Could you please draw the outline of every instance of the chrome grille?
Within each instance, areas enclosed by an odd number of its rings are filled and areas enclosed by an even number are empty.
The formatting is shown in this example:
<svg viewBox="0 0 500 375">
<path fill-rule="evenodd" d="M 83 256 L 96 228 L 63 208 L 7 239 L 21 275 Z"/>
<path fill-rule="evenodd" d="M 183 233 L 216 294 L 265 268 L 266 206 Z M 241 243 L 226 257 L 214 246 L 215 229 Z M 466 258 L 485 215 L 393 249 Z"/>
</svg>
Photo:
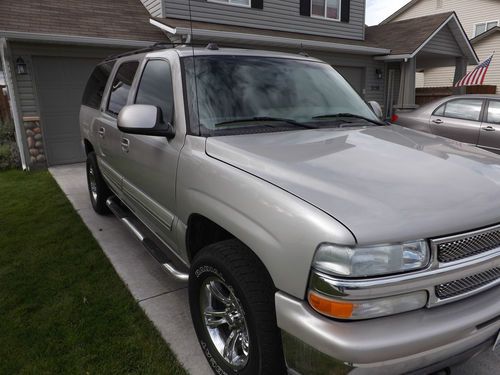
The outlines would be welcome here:
<svg viewBox="0 0 500 375">
<path fill-rule="evenodd" d="M 500 267 L 497 267 L 490 270 L 474 275 L 457 280 L 438 285 L 435 288 L 435 292 L 437 297 L 443 300 L 444 299 L 455 297 L 468 293 L 491 284 L 500 279 Z"/>
<path fill-rule="evenodd" d="M 486 252 L 496 248 L 500 246 L 500 229 L 494 230 L 446 242 L 440 243 L 437 246 L 437 252 L 438 262 L 445 263 L 459 260 Z"/>
</svg>

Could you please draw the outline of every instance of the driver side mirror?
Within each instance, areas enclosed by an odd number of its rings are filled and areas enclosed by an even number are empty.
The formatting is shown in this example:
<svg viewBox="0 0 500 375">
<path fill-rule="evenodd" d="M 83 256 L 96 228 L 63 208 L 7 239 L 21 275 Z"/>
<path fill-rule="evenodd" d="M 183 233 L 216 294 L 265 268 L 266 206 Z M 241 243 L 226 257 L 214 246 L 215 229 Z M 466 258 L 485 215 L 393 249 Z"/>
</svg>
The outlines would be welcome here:
<svg viewBox="0 0 500 375">
<path fill-rule="evenodd" d="M 158 107 L 151 105 L 133 104 L 124 107 L 119 114 L 117 123 L 119 130 L 125 133 L 134 134 L 156 136 L 163 136 L 169 139 L 173 138 L 175 134 L 174 129 L 170 123 L 166 124 L 161 122 L 161 111 Z"/>
<path fill-rule="evenodd" d="M 375 101 L 369 101 L 368 103 L 375 114 L 380 120 L 384 120 L 383 116 L 384 117 L 382 109 L 379 103 Z"/>
</svg>

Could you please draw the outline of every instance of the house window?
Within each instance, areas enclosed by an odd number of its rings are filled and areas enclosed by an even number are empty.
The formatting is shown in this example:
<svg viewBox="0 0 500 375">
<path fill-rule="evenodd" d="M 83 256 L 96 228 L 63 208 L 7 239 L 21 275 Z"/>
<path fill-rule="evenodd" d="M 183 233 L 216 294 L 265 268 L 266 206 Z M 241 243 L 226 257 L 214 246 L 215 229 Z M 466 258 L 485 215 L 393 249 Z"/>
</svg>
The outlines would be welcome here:
<svg viewBox="0 0 500 375">
<path fill-rule="evenodd" d="M 250 0 L 206 0 L 209 2 L 220 3 L 234 5 L 236 6 L 249 7 L 251 6 Z"/>
<path fill-rule="evenodd" d="M 324 18 L 334 20 L 340 20 L 340 0 L 311 0 L 311 16 L 314 17 Z"/>
<path fill-rule="evenodd" d="M 474 35 L 475 36 L 477 36 L 493 28 L 498 26 L 499 22 L 497 21 L 489 21 L 491 22 L 486 22 L 475 24 Z"/>
</svg>

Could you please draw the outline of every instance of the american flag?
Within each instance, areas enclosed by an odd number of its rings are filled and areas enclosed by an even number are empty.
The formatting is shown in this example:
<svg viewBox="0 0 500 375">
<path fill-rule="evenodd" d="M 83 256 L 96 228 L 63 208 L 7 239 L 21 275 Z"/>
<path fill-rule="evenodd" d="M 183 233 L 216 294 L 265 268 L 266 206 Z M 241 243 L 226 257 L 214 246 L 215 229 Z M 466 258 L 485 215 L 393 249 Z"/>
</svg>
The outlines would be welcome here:
<svg viewBox="0 0 500 375">
<path fill-rule="evenodd" d="M 468 73 L 460 80 L 453 86 L 457 87 L 466 86 L 481 85 L 484 83 L 485 77 L 493 57 L 492 54 L 490 57 L 479 65 L 472 71 Z"/>
</svg>

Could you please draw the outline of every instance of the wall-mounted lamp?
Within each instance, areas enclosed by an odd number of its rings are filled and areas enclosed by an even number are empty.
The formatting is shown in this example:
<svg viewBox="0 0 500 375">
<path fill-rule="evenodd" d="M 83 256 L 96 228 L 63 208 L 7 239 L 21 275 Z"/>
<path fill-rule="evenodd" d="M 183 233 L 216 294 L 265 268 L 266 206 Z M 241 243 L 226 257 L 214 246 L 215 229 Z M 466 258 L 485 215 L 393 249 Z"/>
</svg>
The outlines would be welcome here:
<svg viewBox="0 0 500 375">
<path fill-rule="evenodd" d="M 381 69 L 376 69 L 376 75 L 378 79 L 382 79 L 383 75 L 383 73 Z"/>
<path fill-rule="evenodd" d="M 20 57 L 16 59 L 16 71 L 18 75 L 26 75 L 27 73 L 27 66 L 24 60 Z"/>
</svg>

